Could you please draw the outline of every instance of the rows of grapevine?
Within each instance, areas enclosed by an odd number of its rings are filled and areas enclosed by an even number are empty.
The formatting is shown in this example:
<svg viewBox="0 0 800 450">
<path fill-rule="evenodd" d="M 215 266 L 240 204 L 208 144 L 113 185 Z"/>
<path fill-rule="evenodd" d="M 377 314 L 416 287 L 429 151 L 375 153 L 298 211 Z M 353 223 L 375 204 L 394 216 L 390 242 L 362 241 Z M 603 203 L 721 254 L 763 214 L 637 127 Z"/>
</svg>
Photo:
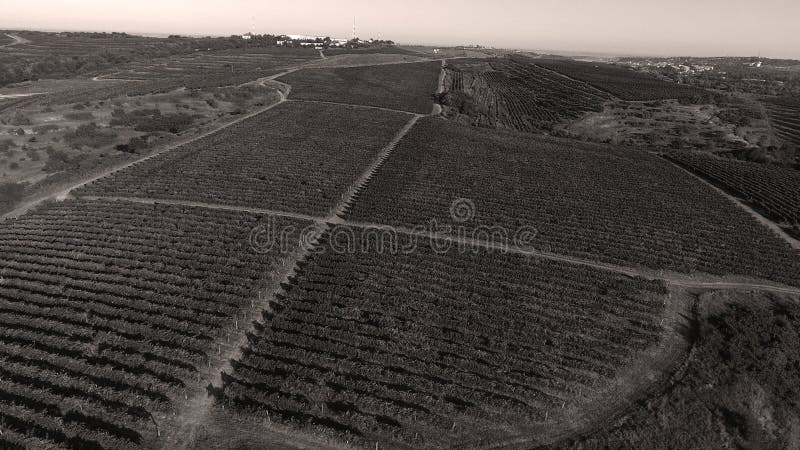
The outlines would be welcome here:
<svg viewBox="0 0 800 450">
<path fill-rule="evenodd" d="M 472 60 L 458 61 L 447 66 L 453 80 L 447 88 L 452 91 L 465 92 L 474 96 L 480 92 L 480 86 L 476 87 L 464 82 L 465 78 L 485 80 L 488 90 L 493 94 L 491 99 L 496 101 L 497 110 L 495 126 L 523 131 L 538 131 L 549 128 L 554 124 L 579 117 L 586 112 L 602 110 L 603 103 L 612 97 L 608 94 L 586 84 L 572 80 L 557 73 L 535 66 L 529 58 L 508 57 L 491 61 L 487 63 Z M 492 106 L 475 99 L 480 106 L 488 109 Z"/>
<path fill-rule="evenodd" d="M 305 69 L 288 74 L 278 80 L 292 86 L 291 98 L 301 100 L 313 100 L 381 107 L 422 114 L 429 114 L 433 107 L 433 94 L 437 91 L 441 66 L 439 61 L 410 63 L 355 67 L 315 69 Z"/>
<path fill-rule="evenodd" d="M 247 242 L 252 229 L 269 221 L 265 216 L 205 209 L 105 201 L 70 200 L 51 204 L 0 226 L 0 393 L 0 448 L 11 442 L 28 447 L 127 448 L 145 444 L 158 433 L 156 417 L 163 416 L 191 383 L 198 382 L 200 368 L 205 366 L 243 309 L 250 307 L 258 289 L 269 281 L 284 257 L 276 244 L 274 251 L 255 252 Z M 277 227 L 294 226 L 297 231 L 287 236 L 284 246 L 297 245 L 304 222 L 270 218 Z"/>
<path fill-rule="evenodd" d="M 658 342 L 665 289 L 662 284 L 583 267 L 491 251 L 444 251 L 421 239 L 412 253 L 386 253 L 387 243 L 374 234 L 351 240 L 348 236 L 363 236 L 363 230 L 341 228 L 326 237 L 264 317 L 263 323 L 225 379 L 219 402 L 304 430 L 369 447 L 438 448 L 460 441 L 478 440 L 484 432 L 520 430 L 552 420 L 558 410 L 607 383 L 631 356 Z M 413 238 L 397 234 L 394 244 L 408 248 Z"/>
<path fill-rule="evenodd" d="M 440 101 L 444 105 L 455 109 L 461 114 L 468 115 L 474 125 L 489 127 L 504 127 L 503 123 L 498 120 L 501 109 L 499 96 L 491 87 L 482 70 L 477 69 L 467 62 L 474 60 L 455 60 L 448 62 L 445 71 L 444 96 L 440 96 Z"/>
<path fill-rule="evenodd" d="M 544 128 L 556 123 L 577 118 L 588 111 L 601 111 L 604 102 L 610 99 L 609 95 L 592 87 L 538 67 L 532 64 L 525 58 L 509 58 L 492 62 L 492 66 L 495 71 L 484 73 L 493 88 L 504 101 L 507 120 L 514 129 L 521 131 L 533 131 Z"/>
<path fill-rule="evenodd" d="M 624 100 L 633 101 L 642 101 L 672 99 L 679 99 L 697 102 L 707 101 L 710 97 L 709 92 L 693 87 L 662 80 L 649 75 L 627 68 L 604 63 L 594 63 L 560 59 L 535 59 L 535 64 L 543 68 L 561 73 L 571 78 L 585 82 Z"/>
<path fill-rule="evenodd" d="M 289 102 L 212 135 L 156 157 L 97 181 L 77 191 L 77 195 L 129 197 L 181 200 L 324 215 L 340 200 L 340 196 L 357 178 L 375 156 L 411 118 L 406 114 L 339 105 Z"/>
<path fill-rule="evenodd" d="M 467 232 L 499 228 L 506 241 L 510 241 L 521 227 L 532 227 L 537 231 L 529 244 L 541 250 L 619 264 L 677 271 L 743 275 L 795 285 L 800 284 L 800 255 L 744 211 L 722 198 L 706 185 L 672 164 L 653 155 L 612 147 L 510 132 L 492 132 L 433 119 L 423 119 L 400 144 L 389 161 L 381 168 L 347 213 L 347 219 L 409 227 L 429 226 L 432 219 L 442 226 L 459 226 Z M 449 207 L 459 198 L 469 199 L 475 206 L 474 220 L 463 223 L 453 223 Z"/>
<path fill-rule="evenodd" d="M 706 153 L 694 152 L 671 152 L 667 158 L 677 162 L 736 196 L 754 205 L 768 216 L 789 226 L 800 227 L 800 171 L 764 164 L 720 158 Z"/>
<path fill-rule="evenodd" d="M 770 122 L 771 126 L 780 139 L 791 144 L 800 145 L 800 98 L 786 98 L 767 99 L 764 103 Z"/>
</svg>

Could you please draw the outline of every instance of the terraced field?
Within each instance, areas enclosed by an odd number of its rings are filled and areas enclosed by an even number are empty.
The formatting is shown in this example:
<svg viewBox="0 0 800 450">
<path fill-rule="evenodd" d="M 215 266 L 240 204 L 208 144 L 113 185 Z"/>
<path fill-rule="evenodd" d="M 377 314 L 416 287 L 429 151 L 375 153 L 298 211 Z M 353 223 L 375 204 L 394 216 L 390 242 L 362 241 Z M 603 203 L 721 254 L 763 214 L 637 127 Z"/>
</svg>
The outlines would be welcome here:
<svg viewBox="0 0 800 450">
<path fill-rule="evenodd" d="M 593 63 L 562 59 L 536 59 L 535 64 L 543 68 L 561 73 L 571 78 L 585 82 L 611 94 L 623 100 L 634 101 L 644 101 L 670 99 L 683 99 L 689 101 L 702 102 L 708 98 L 710 94 L 702 89 L 661 80 L 647 74 L 637 72 L 628 68 L 602 63 Z"/>
<path fill-rule="evenodd" d="M 340 230 L 325 239 L 272 307 L 231 373 L 226 376 L 219 402 L 303 430 L 370 447 L 374 441 L 392 448 L 440 448 L 456 442 L 466 443 L 502 429 L 510 434 L 544 422 L 578 394 L 606 384 L 632 355 L 658 342 L 665 289 L 662 284 L 587 268 L 488 251 L 460 252 L 454 249 L 444 252 L 419 241 L 413 253 L 382 254 L 380 238 L 351 241 L 344 237 L 358 234 L 359 230 Z M 403 249 L 414 243 L 401 236 L 396 244 Z"/>
<path fill-rule="evenodd" d="M 473 98 L 478 110 L 489 116 L 487 120 L 494 121 L 493 126 L 529 132 L 548 130 L 555 124 L 574 119 L 590 111 L 601 111 L 604 102 L 611 99 L 610 95 L 587 84 L 572 80 L 555 72 L 536 66 L 531 59 L 522 57 L 508 57 L 485 62 L 481 60 L 454 60 L 447 65 L 446 92 L 463 93 Z"/>
<path fill-rule="evenodd" d="M 260 288 L 275 281 L 269 278 L 285 255 L 276 246 L 275 252 L 254 252 L 247 241 L 253 228 L 268 220 L 265 216 L 208 209 L 83 200 L 55 203 L 0 227 L 0 377 L 0 447 L 16 443 L 25 447 L 124 448 L 147 444 L 157 437 L 157 428 L 178 398 L 199 378 L 199 372 L 232 328 L 241 311 L 250 307 Z M 296 226 L 298 231 L 286 239 L 299 245 L 299 230 L 308 225 L 302 221 L 273 218 L 280 227 Z"/>
<path fill-rule="evenodd" d="M 199 202 L 323 215 L 337 203 L 344 192 L 377 154 L 412 117 L 407 114 L 340 105 L 289 102 L 204 139 L 151 159 L 128 170 L 100 180 L 78 191 L 77 195 L 145 198 Z"/>
<path fill-rule="evenodd" d="M 770 120 L 771 126 L 780 139 L 789 144 L 800 145 L 800 98 L 794 98 L 787 97 L 783 98 L 768 99 L 764 103 Z"/>
<path fill-rule="evenodd" d="M 472 233 L 476 230 L 510 243 L 519 229 L 535 229 L 528 244 L 540 250 L 627 266 L 631 265 L 689 273 L 696 272 L 741 275 L 800 285 L 800 259 L 795 251 L 738 207 L 722 201 L 708 187 L 656 156 L 636 151 L 516 133 L 502 133 L 466 127 L 451 122 L 430 118 L 421 120 L 361 194 L 345 217 L 360 222 L 388 224 L 410 228 L 431 227 L 432 221 L 438 226 Z M 474 218 L 463 223 L 452 222 L 450 206 L 460 198 L 472 201 Z"/>
</svg>

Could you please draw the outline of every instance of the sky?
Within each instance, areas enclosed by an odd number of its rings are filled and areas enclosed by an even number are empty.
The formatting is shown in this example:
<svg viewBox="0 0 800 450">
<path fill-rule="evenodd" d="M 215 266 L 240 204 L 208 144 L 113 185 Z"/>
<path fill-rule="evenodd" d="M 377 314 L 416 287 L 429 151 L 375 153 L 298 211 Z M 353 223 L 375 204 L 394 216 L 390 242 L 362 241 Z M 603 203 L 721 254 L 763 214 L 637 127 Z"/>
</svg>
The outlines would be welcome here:
<svg viewBox="0 0 800 450">
<path fill-rule="evenodd" d="M 223 0 L 0 0 L 0 29 L 115 31 L 155 34 L 226 35 L 244 33 L 254 28 L 256 33 L 317 35 L 344 38 L 351 37 L 354 16 L 359 37 L 391 39 L 403 44 L 450 45 L 480 44 L 486 46 L 624 55 L 723 56 L 754 56 L 800 58 L 800 0 L 398 0 Z"/>
</svg>

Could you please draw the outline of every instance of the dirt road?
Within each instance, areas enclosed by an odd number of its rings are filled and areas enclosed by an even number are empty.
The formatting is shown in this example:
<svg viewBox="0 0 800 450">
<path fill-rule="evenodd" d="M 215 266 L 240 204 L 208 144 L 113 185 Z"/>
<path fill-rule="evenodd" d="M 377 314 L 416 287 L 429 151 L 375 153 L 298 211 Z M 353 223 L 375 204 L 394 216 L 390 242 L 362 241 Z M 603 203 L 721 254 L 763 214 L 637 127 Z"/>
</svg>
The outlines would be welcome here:
<svg viewBox="0 0 800 450">
<path fill-rule="evenodd" d="M 0 219 L 16 218 L 24 214 L 37 205 L 45 201 L 53 199 L 58 200 L 63 200 L 69 197 L 71 192 L 77 189 L 114 173 L 155 157 L 161 154 L 175 149 L 179 147 L 204 138 L 229 127 L 267 111 L 287 101 L 286 95 L 281 91 L 277 91 L 281 98 L 277 102 L 251 113 L 244 115 L 211 130 L 205 132 L 199 135 L 189 137 L 176 142 L 169 146 L 143 157 L 108 169 L 96 175 L 68 187 L 60 191 L 53 193 L 49 193 L 33 200 L 29 201 L 13 210 L 1 216 Z"/>
<path fill-rule="evenodd" d="M 13 42 L 0 46 L 0 48 L 6 48 L 14 46 L 23 44 L 30 43 L 30 41 L 26 39 L 20 37 L 16 35 L 10 34 L 4 34 L 8 37 L 14 40 Z"/>
</svg>

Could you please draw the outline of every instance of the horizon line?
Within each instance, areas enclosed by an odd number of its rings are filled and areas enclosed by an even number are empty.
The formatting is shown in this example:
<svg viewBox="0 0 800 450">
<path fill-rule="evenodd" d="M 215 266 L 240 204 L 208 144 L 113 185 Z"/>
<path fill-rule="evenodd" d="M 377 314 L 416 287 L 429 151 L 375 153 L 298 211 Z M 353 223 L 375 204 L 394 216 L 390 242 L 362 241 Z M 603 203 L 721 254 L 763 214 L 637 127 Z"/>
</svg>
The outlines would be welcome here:
<svg viewBox="0 0 800 450">
<path fill-rule="evenodd" d="M 481 48 L 497 50 L 511 50 L 537 53 L 542 52 L 556 56 L 566 56 L 571 57 L 590 56 L 611 58 L 616 57 L 643 57 L 666 58 L 756 58 L 763 59 L 800 61 L 800 57 L 773 57 L 758 55 L 730 54 L 712 55 L 699 55 L 656 53 L 599 51 L 576 50 L 570 49 L 542 49 L 523 47 L 509 47 L 486 45 L 477 43 L 471 44 L 440 44 L 425 42 L 404 42 L 392 40 L 397 45 L 450 48 L 480 46 Z M 93 29 L 62 29 L 35 28 L 13 29 L 3 28 L 2 31 L 13 32 L 21 32 L 26 31 L 50 33 L 68 32 L 77 33 L 123 33 L 131 35 L 144 37 L 163 38 L 173 35 L 196 38 L 222 38 L 240 35 L 236 33 L 229 34 L 175 33 L 160 33 L 128 30 L 116 31 Z M 278 34 L 262 33 L 276 35 L 306 35 L 302 33 L 282 33 Z"/>
</svg>

